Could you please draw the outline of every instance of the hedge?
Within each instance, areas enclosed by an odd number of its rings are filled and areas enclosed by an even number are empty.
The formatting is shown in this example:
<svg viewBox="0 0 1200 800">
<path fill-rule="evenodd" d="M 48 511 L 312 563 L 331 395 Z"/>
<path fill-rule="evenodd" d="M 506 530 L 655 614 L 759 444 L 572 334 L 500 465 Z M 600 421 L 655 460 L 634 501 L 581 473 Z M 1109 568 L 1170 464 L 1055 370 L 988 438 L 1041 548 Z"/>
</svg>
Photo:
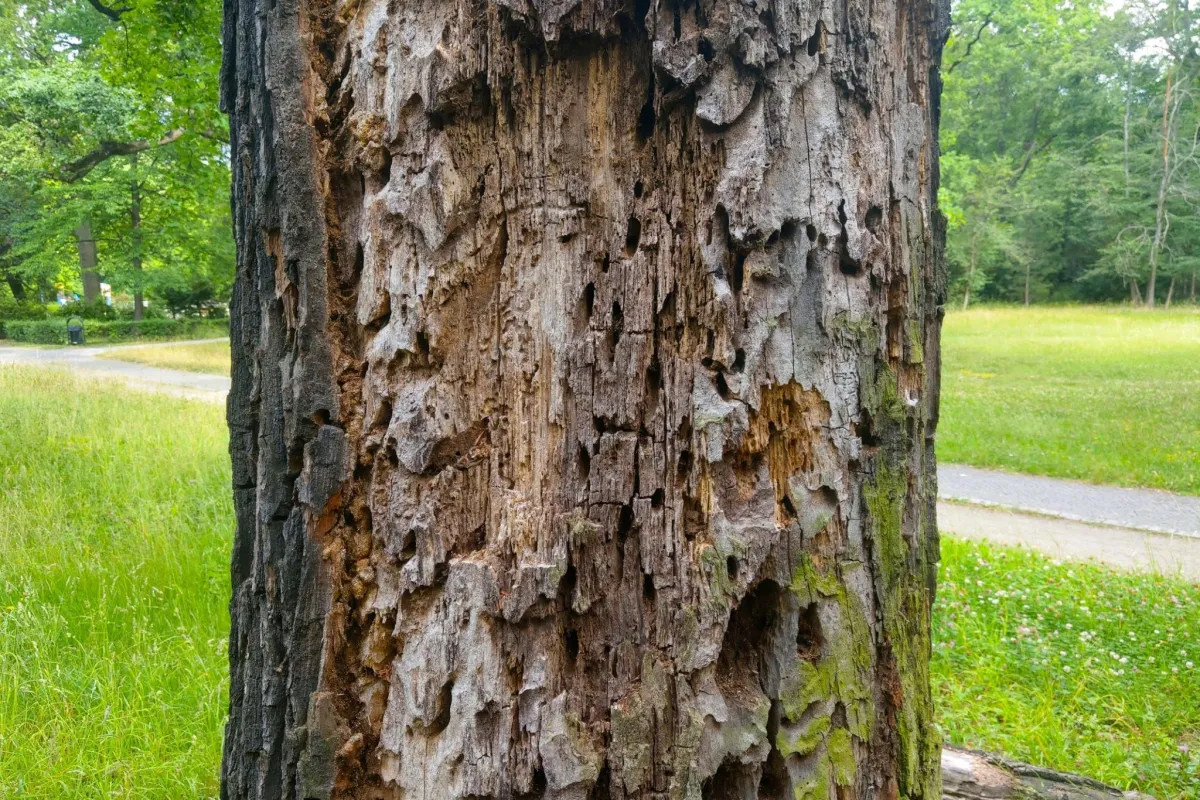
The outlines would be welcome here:
<svg viewBox="0 0 1200 800">
<path fill-rule="evenodd" d="M 149 319 L 136 322 L 127 320 L 105 322 L 85 321 L 84 327 L 85 341 L 90 344 L 150 340 L 196 339 L 229 336 L 229 320 L 189 319 Z M 67 344 L 67 319 L 62 319 L 30 321 L 8 321 L 4 323 L 5 335 L 12 341 L 39 344 Z"/>
</svg>

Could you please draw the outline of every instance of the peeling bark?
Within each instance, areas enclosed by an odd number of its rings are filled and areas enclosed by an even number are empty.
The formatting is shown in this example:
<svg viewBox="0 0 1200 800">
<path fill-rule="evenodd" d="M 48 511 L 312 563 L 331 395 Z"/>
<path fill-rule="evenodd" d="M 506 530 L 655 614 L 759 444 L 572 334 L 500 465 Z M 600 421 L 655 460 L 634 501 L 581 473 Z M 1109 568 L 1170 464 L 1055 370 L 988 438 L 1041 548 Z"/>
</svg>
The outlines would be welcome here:
<svg viewBox="0 0 1200 800">
<path fill-rule="evenodd" d="M 936 207 L 938 62 L 948 10 L 934 1 L 819 6 L 712 0 L 686 5 L 604 0 L 226 0 L 222 104 L 231 113 L 238 271 L 231 321 L 234 361 L 229 413 L 238 528 L 232 566 L 231 701 L 221 785 L 226 798 L 939 798 L 940 782 L 928 676 L 930 622 L 937 558 L 933 433 L 936 428 L 943 230 Z"/>
</svg>

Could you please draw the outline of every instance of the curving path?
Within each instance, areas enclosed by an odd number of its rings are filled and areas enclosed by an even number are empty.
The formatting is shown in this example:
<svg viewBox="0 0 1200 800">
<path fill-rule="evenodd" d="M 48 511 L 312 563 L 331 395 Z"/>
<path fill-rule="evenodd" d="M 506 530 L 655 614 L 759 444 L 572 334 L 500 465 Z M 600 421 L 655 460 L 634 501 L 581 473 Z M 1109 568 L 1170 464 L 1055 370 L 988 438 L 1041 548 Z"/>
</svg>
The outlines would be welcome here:
<svg viewBox="0 0 1200 800">
<path fill-rule="evenodd" d="M 1001 472 L 945 463 L 939 467 L 939 527 L 963 538 L 987 539 L 998 544 L 1029 546 L 1063 559 L 1094 559 L 1119 567 L 1175 574 L 1200 581 L 1200 498 L 1155 491 L 1092 485 L 1076 481 Z M 115 347 L 48 348 L 0 346 L 0 364 L 23 364 L 65 368 L 82 375 L 119 380 L 134 390 L 158 392 L 223 404 L 231 383 L 228 378 L 97 358 Z"/>
<path fill-rule="evenodd" d="M 228 377 L 153 367 L 119 360 L 97 358 L 100 354 L 124 347 L 149 347 L 155 344 L 135 344 L 131 345 L 64 347 L 0 346 L 0 364 L 35 365 L 64 368 L 84 376 L 120 380 L 134 390 L 156 392 L 223 404 L 231 383 Z M 213 341 L 225 341 L 220 339 L 163 342 L 164 345 L 192 344 Z"/>
</svg>

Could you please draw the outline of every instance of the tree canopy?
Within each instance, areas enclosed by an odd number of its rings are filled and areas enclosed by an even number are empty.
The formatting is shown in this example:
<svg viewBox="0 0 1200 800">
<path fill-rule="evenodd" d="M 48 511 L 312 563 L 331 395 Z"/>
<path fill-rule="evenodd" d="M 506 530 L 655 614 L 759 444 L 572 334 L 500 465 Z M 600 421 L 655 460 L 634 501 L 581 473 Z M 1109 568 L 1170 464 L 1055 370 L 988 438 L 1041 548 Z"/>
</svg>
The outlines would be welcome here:
<svg viewBox="0 0 1200 800">
<path fill-rule="evenodd" d="M 944 61 L 941 204 L 948 219 L 947 259 L 955 298 L 964 305 L 974 298 L 1012 301 L 1129 299 L 1152 304 L 1195 298 L 1195 279 L 1200 260 L 1200 227 L 1195 218 L 1199 172 L 1200 110 L 1197 106 L 1197 11 L 1186 3 L 1139 0 L 1121 5 L 1102 0 L 958 0 Z"/>
<path fill-rule="evenodd" d="M 81 289 L 76 229 L 86 220 L 96 244 L 101 275 L 116 291 L 136 295 L 148 291 L 169 306 L 190 307 L 198 296 L 225 297 L 232 279 L 233 255 L 228 202 L 228 125 L 217 106 L 216 83 L 220 65 L 220 4 L 214 0 L 182 3 L 165 0 L 19 0 L 0 11 L 0 274 L 14 298 L 44 298 L 58 289 L 75 294 Z"/>
</svg>

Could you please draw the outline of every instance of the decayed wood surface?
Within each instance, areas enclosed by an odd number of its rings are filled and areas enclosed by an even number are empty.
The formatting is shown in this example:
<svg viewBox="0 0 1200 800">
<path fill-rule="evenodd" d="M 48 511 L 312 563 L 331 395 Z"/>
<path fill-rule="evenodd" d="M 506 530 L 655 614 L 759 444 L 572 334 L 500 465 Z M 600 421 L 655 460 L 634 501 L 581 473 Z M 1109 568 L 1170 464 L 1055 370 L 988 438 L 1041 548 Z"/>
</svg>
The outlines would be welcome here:
<svg viewBox="0 0 1200 800">
<path fill-rule="evenodd" d="M 928 683 L 929 623 L 937 556 L 934 455 L 942 285 L 937 187 L 937 63 L 948 11 L 939 0 L 813 2 L 727 0 L 226 0 L 222 104 L 231 113 L 238 271 L 231 323 L 234 357 L 229 409 L 238 526 L 233 563 L 230 709 L 222 787 L 227 798 L 923 798 L 940 796 Z"/>
<path fill-rule="evenodd" d="M 1010 760 L 992 754 L 947 747 L 943 750 L 941 761 L 945 800 L 1154 800 L 1150 796 L 1135 792 L 1124 792 L 1086 777 L 1058 772 Z"/>
</svg>

